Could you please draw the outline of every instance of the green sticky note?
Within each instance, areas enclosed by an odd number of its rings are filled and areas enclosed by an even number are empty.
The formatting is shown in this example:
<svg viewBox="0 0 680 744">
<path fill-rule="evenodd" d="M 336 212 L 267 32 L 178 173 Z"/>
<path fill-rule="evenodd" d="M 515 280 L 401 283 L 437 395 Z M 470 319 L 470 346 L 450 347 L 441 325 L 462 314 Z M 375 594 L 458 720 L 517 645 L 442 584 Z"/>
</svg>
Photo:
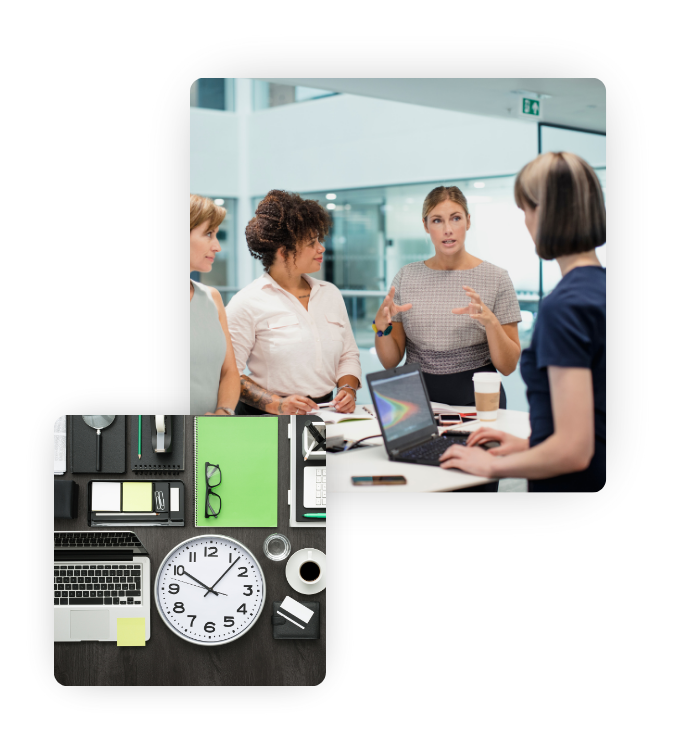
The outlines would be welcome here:
<svg viewBox="0 0 680 744">
<path fill-rule="evenodd" d="M 146 641 L 145 624 L 145 618 L 117 618 L 117 646 L 145 646 Z"/>
<path fill-rule="evenodd" d="M 152 510 L 152 483 L 148 482 L 123 482 L 123 506 L 122 511 L 127 512 L 140 512 Z"/>
</svg>

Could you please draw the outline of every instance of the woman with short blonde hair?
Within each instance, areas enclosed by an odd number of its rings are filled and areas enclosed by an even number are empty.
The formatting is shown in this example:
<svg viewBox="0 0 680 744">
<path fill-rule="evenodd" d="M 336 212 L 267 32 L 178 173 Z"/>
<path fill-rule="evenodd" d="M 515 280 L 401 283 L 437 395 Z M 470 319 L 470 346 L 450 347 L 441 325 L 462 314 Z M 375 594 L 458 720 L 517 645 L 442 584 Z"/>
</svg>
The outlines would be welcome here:
<svg viewBox="0 0 680 744">
<path fill-rule="evenodd" d="M 526 385 L 530 411 L 531 437 L 523 439 L 485 427 L 477 430 L 469 438 L 467 447 L 451 446 L 442 457 L 443 465 L 486 477 L 521 477 L 529 479 L 529 491 L 565 491 L 594 492 L 604 487 L 606 474 L 606 274 L 594 250 L 606 241 L 606 219 L 603 193 L 595 172 L 583 159 L 571 153 L 553 152 L 539 156 L 520 171 L 515 184 L 515 201 L 525 214 L 525 222 L 540 257 L 558 262 L 563 277 L 552 292 L 542 300 L 530 345 L 522 354 L 521 372 Z M 491 441 L 500 442 L 500 446 L 487 452 L 476 446 Z"/>
<path fill-rule="evenodd" d="M 233 415 L 239 398 L 240 382 L 236 365 L 223 302 L 220 293 L 214 288 L 190 279 L 191 336 L 190 397 L 190 413 L 194 415 L 206 414 Z M 216 255 L 221 249 L 216 233 L 226 214 L 226 210 L 209 199 L 198 195 L 190 195 L 190 270 L 203 273 L 211 272 Z"/>
</svg>

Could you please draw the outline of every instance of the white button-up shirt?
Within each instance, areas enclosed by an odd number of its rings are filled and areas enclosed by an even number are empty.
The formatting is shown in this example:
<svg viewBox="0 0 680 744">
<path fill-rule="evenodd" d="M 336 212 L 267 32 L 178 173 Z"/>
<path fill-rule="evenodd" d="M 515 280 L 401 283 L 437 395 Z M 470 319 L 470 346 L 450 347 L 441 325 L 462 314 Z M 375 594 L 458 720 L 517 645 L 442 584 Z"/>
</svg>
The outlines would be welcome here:
<svg viewBox="0 0 680 744">
<path fill-rule="evenodd" d="M 303 275 L 311 288 L 307 311 L 296 297 L 284 290 L 267 272 L 237 293 L 227 305 L 226 312 L 237 365 L 241 375 L 248 366 L 251 379 L 257 384 L 275 394 L 283 396 L 299 394 L 317 398 L 332 392 L 339 378 L 350 374 L 361 380 L 360 354 L 353 336 L 344 300 L 338 288 L 331 283 Z"/>
</svg>

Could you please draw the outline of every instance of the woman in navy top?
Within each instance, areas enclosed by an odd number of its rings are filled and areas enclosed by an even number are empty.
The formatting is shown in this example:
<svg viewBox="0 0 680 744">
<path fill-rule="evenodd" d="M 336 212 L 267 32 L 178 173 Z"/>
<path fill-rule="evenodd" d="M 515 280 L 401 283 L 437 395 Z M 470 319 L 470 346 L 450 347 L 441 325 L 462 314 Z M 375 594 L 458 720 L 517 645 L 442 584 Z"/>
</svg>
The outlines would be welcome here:
<svg viewBox="0 0 680 744">
<path fill-rule="evenodd" d="M 560 152 L 541 155 L 522 169 L 515 182 L 515 200 L 525 214 L 525 223 L 535 243 L 540 258 L 557 260 L 563 277 L 551 294 L 542 301 L 530 347 L 522 353 L 521 372 L 527 387 L 532 432 L 528 441 L 484 426 L 469 436 L 467 448 L 455 444 L 442 455 L 442 466 L 488 477 L 526 477 L 531 491 L 597 491 L 604 487 L 606 455 L 606 273 L 594 251 L 606 241 L 606 221 L 603 194 L 595 172 L 585 161 L 573 154 Z M 495 440 L 501 445 L 488 451 L 472 446 Z"/>
</svg>

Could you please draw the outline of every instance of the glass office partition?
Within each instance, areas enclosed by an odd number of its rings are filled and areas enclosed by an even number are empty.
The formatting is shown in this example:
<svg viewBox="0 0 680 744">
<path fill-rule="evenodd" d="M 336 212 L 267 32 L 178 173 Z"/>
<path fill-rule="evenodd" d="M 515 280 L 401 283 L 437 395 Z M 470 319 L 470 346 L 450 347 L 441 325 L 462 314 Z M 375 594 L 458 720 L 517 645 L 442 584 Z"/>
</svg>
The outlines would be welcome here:
<svg viewBox="0 0 680 744">
<path fill-rule="evenodd" d="M 212 271 L 205 273 L 194 272 L 191 276 L 196 280 L 219 290 L 225 303 L 238 291 L 237 255 L 236 246 L 236 226 L 235 222 L 236 208 L 236 199 L 223 197 L 211 197 L 216 204 L 224 207 L 227 211 L 225 219 L 219 228 L 217 234 L 217 238 L 221 246 L 221 251 L 216 256 Z"/>
<path fill-rule="evenodd" d="M 338 93 L 331 91 L 301 86 L 295 86 L 277 83 L 272 83 L 253 79 L 253 110 L 260 110 L 329 96 L 338 95 Z"/>
<path fill-rule="evenodd" d="M 235 111 L 235 83 L 234 79 L 224 79 L 202 78 L 196 80 L 192 85 L 190 91 L 190 106 L 193 107 L 226 111 Z"/>
</svg>

